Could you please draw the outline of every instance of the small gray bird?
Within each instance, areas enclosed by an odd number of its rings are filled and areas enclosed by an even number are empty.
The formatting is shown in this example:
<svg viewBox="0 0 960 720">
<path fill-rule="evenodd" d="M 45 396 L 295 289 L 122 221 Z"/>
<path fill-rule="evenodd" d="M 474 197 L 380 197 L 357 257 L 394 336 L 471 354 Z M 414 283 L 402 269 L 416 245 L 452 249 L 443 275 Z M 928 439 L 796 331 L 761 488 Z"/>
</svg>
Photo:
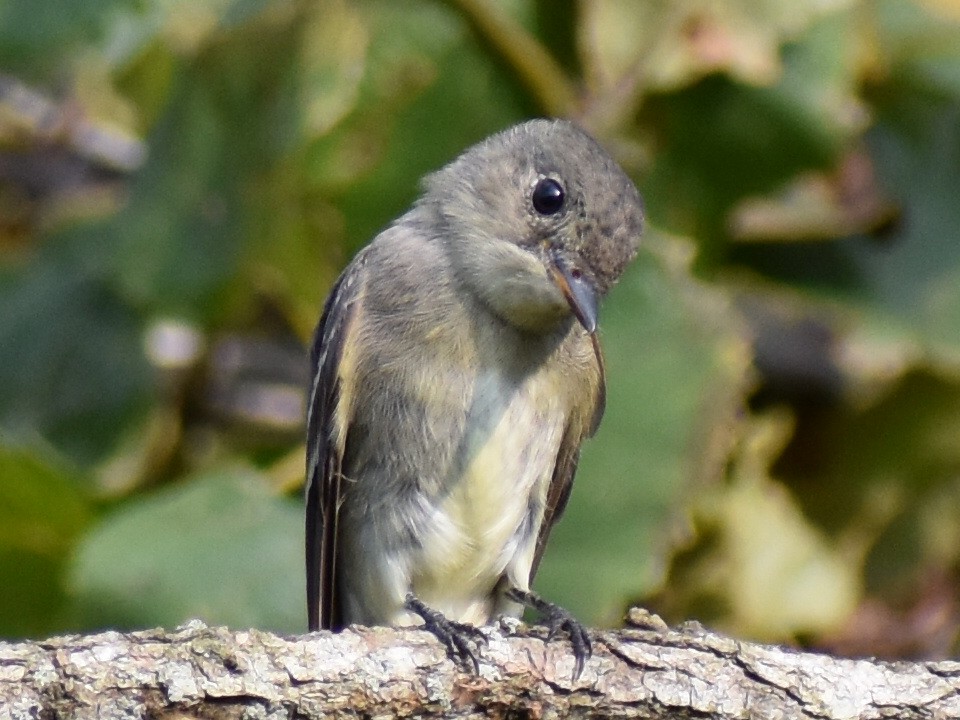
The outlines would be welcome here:
<svg viewBox="0 0 960 720">
<path fill-rule="evenodd" d="M 425 180 L 422 198 L 353 258 L 328 297 L 311 347 L 312 376 L 307 417 L 306 552 L 309 629 L 339 629 L 350 623 L 408 625 L 423 621 L 459 655 L 472 657 L 462 634 L 503 614 L 519 616 L 525 604 L 546 613 L 553 632 L 563 627 L 569 634 L 577 654 L 577 675 L 590 651 L 589 638 L 569 614 L 529 591 L 551 529 L 567 503 L 583 439 L 595 432 L 605 406 L 604 366 L 596 333 L 598 303 L 635 255 L 644 220 L 642 201 L 632 181 L 587 133 L 567 121 L 533 120 L 489 137 Z"/>
</svg>

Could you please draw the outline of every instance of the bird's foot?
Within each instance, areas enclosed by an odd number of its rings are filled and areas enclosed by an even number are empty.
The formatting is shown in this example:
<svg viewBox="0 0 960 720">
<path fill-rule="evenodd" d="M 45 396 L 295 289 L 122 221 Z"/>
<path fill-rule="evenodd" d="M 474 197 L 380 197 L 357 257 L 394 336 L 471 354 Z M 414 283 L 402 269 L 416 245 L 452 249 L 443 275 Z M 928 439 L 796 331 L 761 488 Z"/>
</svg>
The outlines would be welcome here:
<svg viewBox="0 0 960 720">
<path fill-rule="evenodd" d="M 566 632 L 570 640 L 575 661 L 573 673 L 573 680 L 577 680 L 583 672 L 585 662 L 592 656 L 592 643 L 587 630 L 570 612 L 555 604 L 545 600 L 534 592 L 511 588 L 506 593 L 506 597 L 511 600 L 533 609 L 540 613 L 548 629 L 547 641 L 552 640 L 561 630 Z"/>
<path fill-rule="evenodd" d="M 475 674 L 479 674 L 479 664 L 475 647 L 486 642 L 486 638 L 478 628 L 470 624 L 451 620 L 440 612 L 428 606 L 410 592 L 405 599 L 404 608 L 422 618 L 424 622 L 423 628 L 437 637 L 446 648 L 449 656 L 459 664 L 473 670 Z"/>
</svg>

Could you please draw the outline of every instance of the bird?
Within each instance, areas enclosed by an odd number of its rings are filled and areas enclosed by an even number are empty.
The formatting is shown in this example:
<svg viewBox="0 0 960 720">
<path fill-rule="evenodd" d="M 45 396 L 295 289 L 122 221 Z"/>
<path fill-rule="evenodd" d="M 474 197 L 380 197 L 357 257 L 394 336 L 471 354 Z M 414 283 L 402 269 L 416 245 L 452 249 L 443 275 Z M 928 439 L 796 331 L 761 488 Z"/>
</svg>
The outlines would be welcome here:
<svg viewBox="0 0 960 720">
<path fill-rule="evenodd" d="M 550 532 L 567 504 L 583 441 L 597 430 L 606 402 L 604 362 L 598 335 L 598 304 L 636 256 L 645 221 L 643 202 L 632 180 L 594 138 L 571 121 L 536 118 L 491 135 L 424 179 L 418 200 L 354 256 L 331 290 L 312 339 L 307 407 L 306 512 L 308 628 L 338 630 L 350 624 L 409 626 L 424 624 L 443 640 L 452 654 L 477 662 L 469 642 L 477 627 L 533 607 L 545 615 L 552 634 L 565 629 L 574 647 L 577 676 L 592 652 L 588 633 L 568 612 L 530 590 Z"/>
</svg>

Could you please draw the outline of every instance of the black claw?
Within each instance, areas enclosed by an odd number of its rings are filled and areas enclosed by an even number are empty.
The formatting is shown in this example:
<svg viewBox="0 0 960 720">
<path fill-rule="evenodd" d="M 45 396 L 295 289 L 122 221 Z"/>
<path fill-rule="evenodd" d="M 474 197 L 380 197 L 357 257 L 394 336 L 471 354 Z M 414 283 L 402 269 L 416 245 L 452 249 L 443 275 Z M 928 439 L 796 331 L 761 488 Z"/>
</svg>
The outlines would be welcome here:
<svg viewBox="0 0 960 720">
<path fill-rule="evenodd" d="M 558 605 L 549 602 L 532 592 L 512 588 L 507 591 L 506 595 L 509 599 L 522 604 L 535 610 L 542 615 L 548 630 L 547 641 L 552 640 L 561 630 L 566 632 L 570 641 L 575 660 L 573 676 L 575 682 L 582 673 L 586 662 L 592 655 L 592 643 L 587 629 L 566 610 Z"/>
<path fill-rule="evenodd" d="M 404 606 L 408 610 L 420 616 L 424 622 L 423 628 L 433 634 L 446 647 L 448 655 L 460 665 L 472 670 L 476 674 L 480 673 L 479 663 L 473 646 L 485 643 L 486 638 L 479 629 L 472 625 L 451 620 L 438 611 L 428 606 L 411 593 L 407 595 Z"/>
</svg>

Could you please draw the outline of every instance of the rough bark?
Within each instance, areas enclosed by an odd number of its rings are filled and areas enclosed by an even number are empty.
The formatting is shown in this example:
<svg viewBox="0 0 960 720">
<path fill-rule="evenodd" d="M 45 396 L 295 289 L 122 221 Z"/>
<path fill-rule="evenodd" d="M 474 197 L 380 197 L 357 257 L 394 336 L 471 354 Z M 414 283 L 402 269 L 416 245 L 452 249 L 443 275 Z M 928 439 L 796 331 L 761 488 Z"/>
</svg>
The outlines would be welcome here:
<svg viewBox="0 0 960 720">
<path fill-rule="evenodd" d="M 712 718 L 960 718 L 960 662 L 896 663 L 843 659 L 742 642 L 689 625 L 668 631 L 656 617 L 634 612 L 634 627 L 594 634 L 594 654 L 579 680 L 571 680 L 573 661 L 567 641 L 545 642 L 537 629 L 521 630 L 514 624 L 483 629 L 488 641 L 479 649 L 480 674 L 451 663 L 437 639 L 422 631 L 356 627 L 341 633 L 283 637 L 260 631 L 234 631 L 193 622 L 170 633 L 162 630 L 58 637 L 39 642 L 0 643 L 0 717 L 52 720 L 56 718 L 251 718 L 366 717 L 549 718 L 553 717 Z"/>
</svg>

